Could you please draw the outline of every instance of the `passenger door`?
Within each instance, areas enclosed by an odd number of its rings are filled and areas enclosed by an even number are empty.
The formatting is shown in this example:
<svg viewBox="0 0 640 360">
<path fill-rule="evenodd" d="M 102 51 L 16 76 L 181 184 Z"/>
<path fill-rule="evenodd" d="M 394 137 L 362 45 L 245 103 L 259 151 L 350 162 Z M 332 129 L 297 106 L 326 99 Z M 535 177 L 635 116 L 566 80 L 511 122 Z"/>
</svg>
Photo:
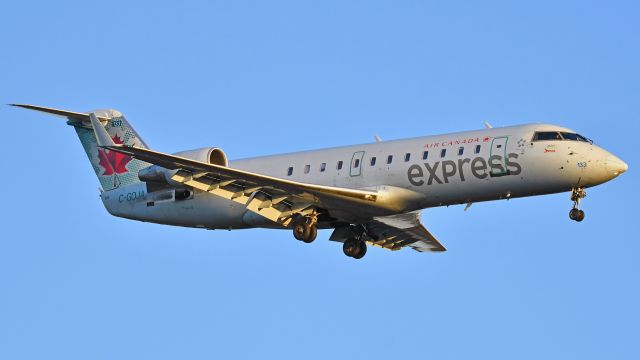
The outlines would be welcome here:
<svg viewBox="0 0 640 360">
<path fill-rule="evenodd" d="M 490 177 L 497 177 L 501 176 L 508 175 L 507 164 L 506 166 L 507 152 L 507 148 L 508 136 L 502 137 L 497 137 L 492 140 L 489 159 L 490 173 Z M 502 166 L 500 167 L 491 167 L 491 164 Z M 499 156 L 500 160 L 492 158 L 495 156 Z"/>
<path fill-rule="evenodd" d="M 350 169 L 350 175 L 351 177 L 360 176 L 362 175 L 363 162 L 363 158 L 365 153 L 364 151 L 359 151 L 354 153 L 351 160 Z"/>
</svg>

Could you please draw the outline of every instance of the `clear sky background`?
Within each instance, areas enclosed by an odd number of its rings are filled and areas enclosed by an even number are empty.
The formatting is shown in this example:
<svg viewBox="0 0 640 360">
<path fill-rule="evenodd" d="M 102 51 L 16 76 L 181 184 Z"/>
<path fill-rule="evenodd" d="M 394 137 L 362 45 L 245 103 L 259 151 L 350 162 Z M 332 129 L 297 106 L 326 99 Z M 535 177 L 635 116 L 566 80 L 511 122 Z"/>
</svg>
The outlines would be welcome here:
<svg viewBox="0 0 640 360">
<path fill-rule="evenodd" d="M 310 246 L 294 240 L 290 231 L 245 230 L 236 232 L 192 230 L 130 221 L 109 216 L 98 199 L 98 183 L 73 130 L 60 119 L 5 106 L 0 107 L 2 126 L 2 191 L 0 251 L 0 359 L 74 359 L 377 358 L 489 359 L 640 359 L 640 250 L 637 185 L 640 90 L 640 9 L 636 1 L 473 1 L 169 2 L 40 2 L 0 1 L 0 103 L 24 102 L 79 111 L 111 107 L 121 110 L 152 148 L 167 152 L 212 145 L 221 147 L 233 158 L 373 141 L 373 134 L 392 139 L 481 128 L 484 121 L 500 126 L 531 122 L 552 122 L 575 129 L 628 162 L 630 170 L 620 178 L 588 191 L 583 224 L 568 220 L 569 194 L 476 204 L 466 213 L 461 206 L 425 210 L 422 220 L 449 250 L 444 255 L 371 249 L 361 262 L 345 257 L 339 244 L 329 242 L 327 230 Z"/>
</svg>

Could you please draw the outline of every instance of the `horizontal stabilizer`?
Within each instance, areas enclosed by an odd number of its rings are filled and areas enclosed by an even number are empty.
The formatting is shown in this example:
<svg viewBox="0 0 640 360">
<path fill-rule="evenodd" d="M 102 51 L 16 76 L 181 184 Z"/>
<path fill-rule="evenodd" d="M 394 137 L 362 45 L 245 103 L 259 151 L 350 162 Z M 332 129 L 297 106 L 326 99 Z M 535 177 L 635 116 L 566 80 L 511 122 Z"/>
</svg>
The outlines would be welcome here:
<svg viewBox="0 0 640 360">
<path fill-rule="evenodd" d="M 10 106 L 14 106 L 37 111 L 46 113 L 66 118 L 69 120 L 78 120 L 83 121 L 90 122 L 90 118 L 88 113 L 83 113 L 57 109 L 38 106 L 34 105 L 24 104 L 9 104 Z M 97 116 L 100 121 L 108 121 L 109 119 L 105 117 Z"/>
</svg>

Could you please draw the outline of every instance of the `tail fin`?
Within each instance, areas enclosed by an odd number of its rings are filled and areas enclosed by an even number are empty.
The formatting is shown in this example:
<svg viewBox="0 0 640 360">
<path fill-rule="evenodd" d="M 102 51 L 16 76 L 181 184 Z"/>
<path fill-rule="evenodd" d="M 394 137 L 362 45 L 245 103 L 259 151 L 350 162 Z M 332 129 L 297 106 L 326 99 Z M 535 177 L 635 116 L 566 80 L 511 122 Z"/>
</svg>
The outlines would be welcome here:
<svg viewBox="0 0 640 360">
<path fill-rule="evenodd" d="M 90 113 L 81 113 L 23 104 L 11 104 L 11 105 L 59 116 L 66 118 L 68 125 L 73 126 L 100 182 L 103 189 L 107 191 L 117 188 L 139 183 L 138 174 L 139 170 L 151 164 L 134 159 L 126 155 L 99 148 L 93 128 L 91 124 L 90 114 L 94 114 L 111 138 L 114 143 L 134 146 L 142 148 L 148 147 L 119 111 L 110 109 L 106 110 L 97 110 Z"/>
</svg>

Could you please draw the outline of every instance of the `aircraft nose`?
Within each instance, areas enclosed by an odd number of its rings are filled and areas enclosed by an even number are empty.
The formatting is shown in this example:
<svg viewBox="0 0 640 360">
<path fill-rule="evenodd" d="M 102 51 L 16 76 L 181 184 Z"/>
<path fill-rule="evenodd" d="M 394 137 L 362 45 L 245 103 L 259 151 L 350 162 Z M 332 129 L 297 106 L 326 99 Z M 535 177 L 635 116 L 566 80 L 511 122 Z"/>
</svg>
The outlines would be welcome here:
<svg viewBox="0 0 640 360">
<path fill-rule="evenodd" d="M 608 156 L 605 163 L 606 163 L 606 167 L 608 172 L 612 174 L 613 176 L 617 176 L 627 171 L 628 169 L 628 165 L 623 161 L 617 157 L 613 155 L 609 155 L 611 156 Z"/>
</svg>

